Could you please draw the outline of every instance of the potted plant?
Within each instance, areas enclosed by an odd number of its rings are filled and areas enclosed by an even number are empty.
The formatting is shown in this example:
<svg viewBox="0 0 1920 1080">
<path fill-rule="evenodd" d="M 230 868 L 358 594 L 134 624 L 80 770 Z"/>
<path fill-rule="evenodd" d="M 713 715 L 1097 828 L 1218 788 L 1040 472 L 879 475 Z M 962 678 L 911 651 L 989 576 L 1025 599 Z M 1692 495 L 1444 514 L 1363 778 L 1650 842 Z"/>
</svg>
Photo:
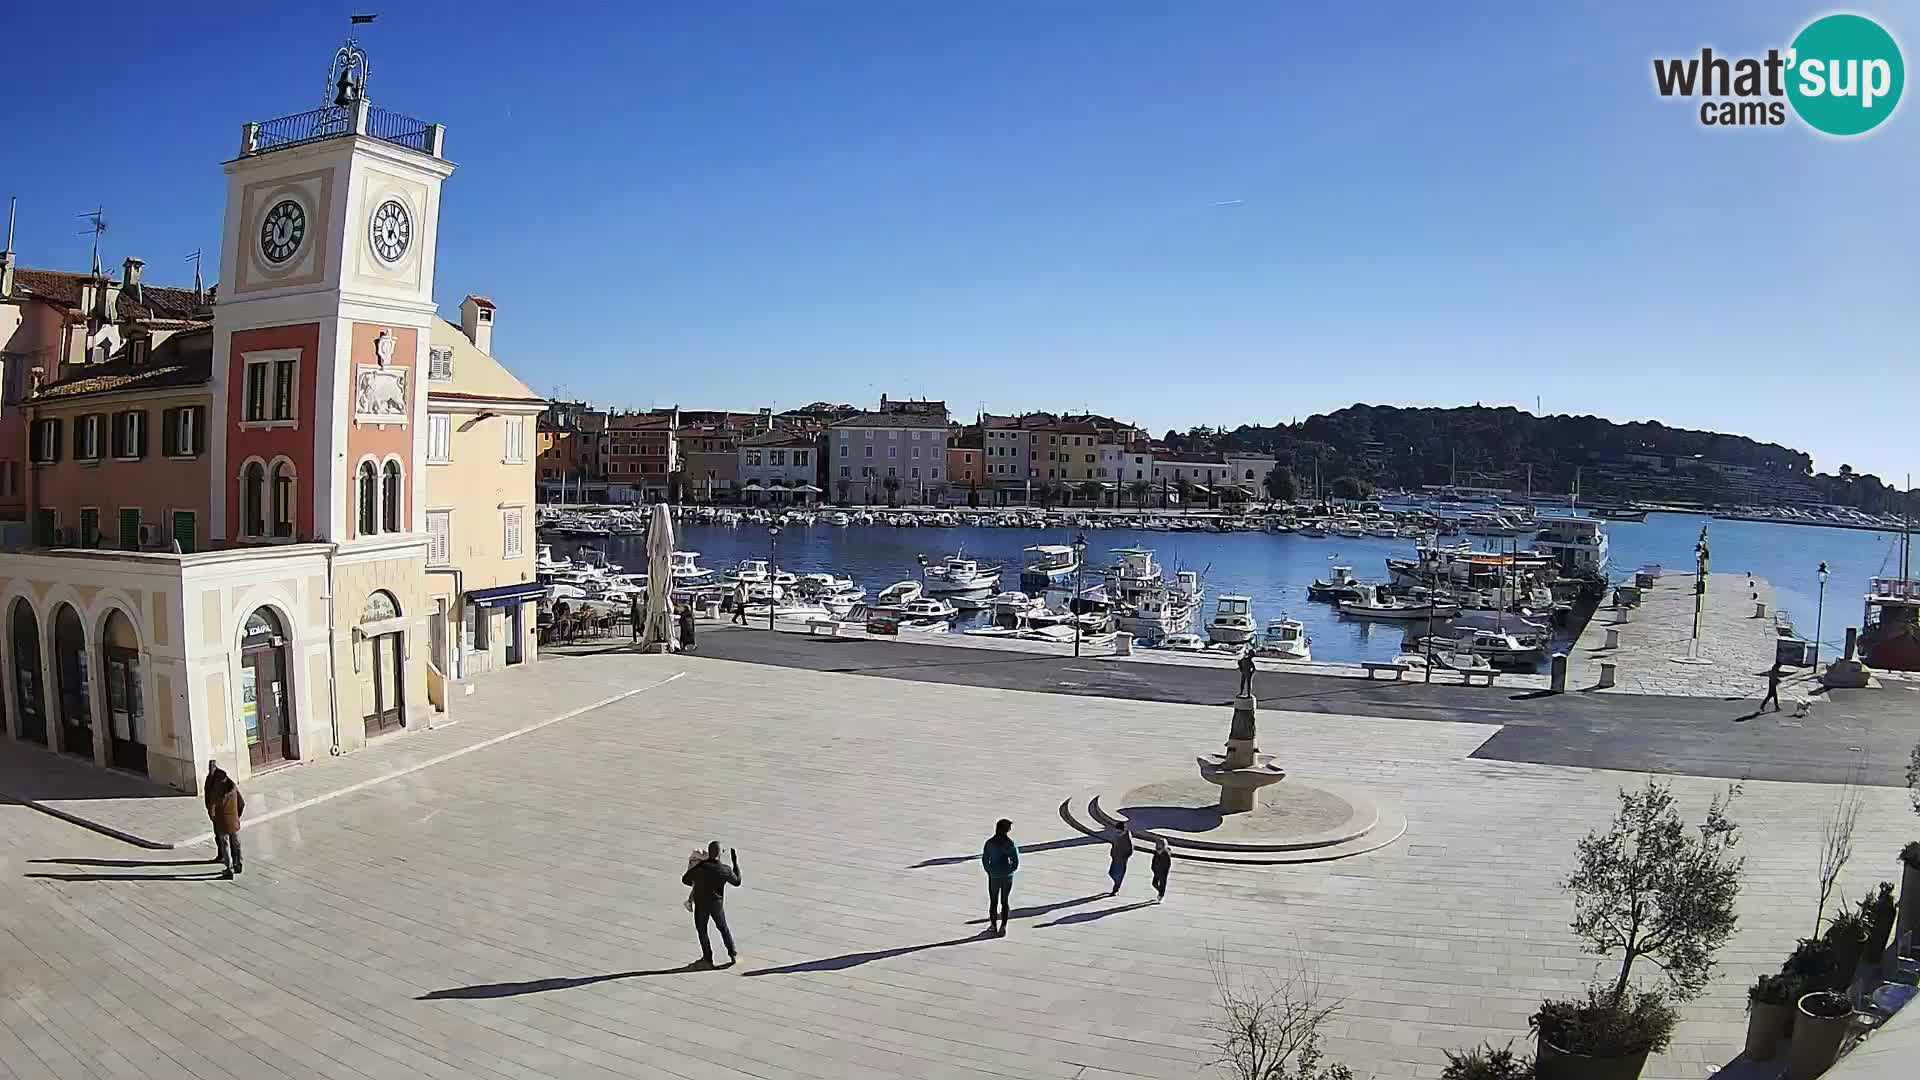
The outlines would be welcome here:
<svg viewBox="0 0 1920 1080">
<path fill-rule="evenodd" d="M 1535 1075 L 1533 1060 L 1515 1055 L 1509 1046 L 1496 1049 L 1487 1044 L 1463 1053 L 1445 1052 L 1449 1063 L 1440 1075 L 1440 1080 L 1531 1080 Z"/>
<path fill-rule="evenodd" d="M 1761 975 L 1748 991 L 1749 1020 L 1744 1051 L 1746 1057 L 1753 1061 L 1771 1060 L 1777 1052 L 1780 1040 L 1787 1036 L 1798 999 L 1801 995 L 1802 982 L 1796 975 Z"/>
<path fill-rule="evenodd" d="M 1637 1080 L 1649 1054 L 1666 1050 L 1679 1017 L 1658 992 L 1640 992 L 1630 988 L 1617 996 L 1601 987 L 1590 987 L 1584 999 L 1545 1001 L 1529 1021 L 1538 1036 L 1537 1076 L 1542 1080 Z"/>
<path fill-rule="evenodd" d="M 1870 933 L 1870 926 L 1864 916 L 1857 912 L 1842 911 L 1833 917 L 1823 938 L 1833 948 L 1833 980 L 1826 988 L 1844 992 L 1853 982 Z"/>
<path fill-rule="evenodd" d="M 1920 933 L 1915 932 L 1920 926 L 1920 840 L 1906 844 L 1900 853 L 1903 870 L 1899 893 L 1897 927 L 1894 937 L 1896 943 L 1904 941 L 1909 949 L 1920 947 Z M 1916 758 L 1920 760 L 1920 746 L 1916 746 Z M 1920 801 L 1915 808 L 1920 811 Z M 1918 760 L 1915 767 L 1920 767 Z"/>
<path fill-rule="evenodd" d="M 1612 987 L 1590 987 L 1585 1000 L 1545 1001 L 1530 1022 L 1538 1037 L 1536 1067 L 1541 1080 L 1630 1080 L 1638 1076 L 1648 1054 L 1666 1047 L 1678 1016 L 1668 1003 L 1689 1001 L 1706 987 L 1718 951 L 1734 930 L 1743 860 L 1734 853 L 1739 829 L 1724 813 L 1738 787 L 1712 801 L 1701 824 L 1690 829 L 1678 814 L 1670 787 L 1650 778 L 1641 790 L 1619 792 L 1620 808 L 1607 831 L 1590 833 L 1579 843 L 1576 867 L 1563 884 L 1574 895 L 1573 931 L 1584 939 L 1585 952 L 1621 958 Z M 1636 990 L 1631 982 L 1634 963 L 1644 957 L 1659 968 L 1667 982 L 1663 992 Z"/>
<path fill-rule="evenodd" d="M 1783 966 L 1782 973 L 1799 978 L 1803 992 L 1831 987 L 1836 977 L 1837 967 L 1833 944 L 1827 940 L 1808 938 L 1800 940 L 1794 951 Z"/>
<path fill-rule="evenodd" d="M 1831 991 L 1817 991 L 1801 996 L 1797 1005 L 1798 1016 L 1789 1050 L 1788 1069 L 1789 1080 L 1813 1080 L 1834 1063 L 1852 1015 L 1852 1005 L 1844 995 Z"/>
<path fill-rule="evenodd" d="M 1859 912 L 1869 923 L 1869 934 L 1863 957 L 1871 965 L 1878 967 L 1883 957 L 1891 935 L 1896 910 L 1892 882 L 1882 882 L 1876 889 L 1868 893 L 1859 904 Z"/>
</svg>

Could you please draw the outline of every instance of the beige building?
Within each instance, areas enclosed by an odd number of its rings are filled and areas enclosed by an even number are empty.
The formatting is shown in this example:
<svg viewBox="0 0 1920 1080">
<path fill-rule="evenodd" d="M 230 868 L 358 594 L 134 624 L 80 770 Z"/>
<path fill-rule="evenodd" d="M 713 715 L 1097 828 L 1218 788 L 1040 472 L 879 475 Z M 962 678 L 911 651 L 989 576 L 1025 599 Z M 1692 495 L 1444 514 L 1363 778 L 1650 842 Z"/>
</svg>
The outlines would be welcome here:
<svg viewBox="0 0 1920 1080">
<path fill-rule="evenodd" d="M 436 317 L 430 335 L 426 509 L 428 594 L 437 611 L 445 612 L 447 641 L 435 643 L 435 655 L 447 652 L 450 666 L 442 674 L 458 682 L 536 657 L 535 605 L 542 589 L 535 580 L 535 428 L 546 403 L 488 353 L 496 310 L 490 299 L 470 296 L 462 304 L 462 325 L 458 327 Z"/>
</svg>

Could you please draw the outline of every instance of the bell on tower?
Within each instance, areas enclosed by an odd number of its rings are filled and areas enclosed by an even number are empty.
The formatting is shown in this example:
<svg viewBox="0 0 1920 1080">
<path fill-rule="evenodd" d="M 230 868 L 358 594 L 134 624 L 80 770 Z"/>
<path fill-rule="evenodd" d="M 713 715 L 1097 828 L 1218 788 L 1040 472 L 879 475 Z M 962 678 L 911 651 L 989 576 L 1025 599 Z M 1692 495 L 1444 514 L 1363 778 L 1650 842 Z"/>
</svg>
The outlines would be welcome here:
<svg viewBox="0 0 1920 1080">
<path fill-rule="evenodd" d="M 369 67 L 365 53 L 353 38 L 349 38 L 337 51 L 330 73 L 332 92 L 331 105 L 346 108 L 365 98 L 365 88 Z"/>
</svg>

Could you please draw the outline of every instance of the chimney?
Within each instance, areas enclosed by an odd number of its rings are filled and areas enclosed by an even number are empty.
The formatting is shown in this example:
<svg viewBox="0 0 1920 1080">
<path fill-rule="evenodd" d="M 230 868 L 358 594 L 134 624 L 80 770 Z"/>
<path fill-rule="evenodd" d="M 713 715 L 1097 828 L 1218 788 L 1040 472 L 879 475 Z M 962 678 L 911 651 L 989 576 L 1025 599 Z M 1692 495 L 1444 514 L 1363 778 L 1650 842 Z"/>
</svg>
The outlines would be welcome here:
<svg viewBox="0 0 1920 1080">
<path fill-rule="evenodd" d="M 141 280 L 144 267 L 144 260 L 129 256 L 123 260 L 123 289 L 138 303 L 144 303 Z"/>
<path fill-rule="evenodd" d="M 461 304 L 461 329 L 465 336 L 482 352 L 491 355 L 491 336 L 493 331 L 495 308 L 491 299 L 469 294 Z"/>
</svg>

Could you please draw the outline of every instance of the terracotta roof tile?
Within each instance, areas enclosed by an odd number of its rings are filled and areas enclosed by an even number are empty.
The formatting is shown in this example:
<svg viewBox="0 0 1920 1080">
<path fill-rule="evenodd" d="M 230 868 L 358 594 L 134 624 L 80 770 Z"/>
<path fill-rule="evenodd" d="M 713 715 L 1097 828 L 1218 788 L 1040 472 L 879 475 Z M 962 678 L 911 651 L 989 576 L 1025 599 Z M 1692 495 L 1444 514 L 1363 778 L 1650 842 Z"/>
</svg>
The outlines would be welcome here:
<svg viewBox="0 0 1920 1080">
<path fill-rule="evenodd" d="M 194 321 L 197 310 L 204 310 L 195 302 L 192 290 L 153 285 L 142 283 L 140 300 L 135 300 L 132 293 L 122 287 L 117 304 L 121 314 L 131 318 Z M 92 279 L 90 274 L 20 268 L 15 275 L 16 290 L 48 303 L 70 309 L 79 309 L 83 284 Z"/>
<path fill-rule="evenodd" d="M 211 378 L 212 327 L 202 327 L 177 333 L 154 347 L 147 363 L 136 367 L 130 364 L 123 353 L 105 363 L 78 367 L 73 373 L 58 381 L 43 383 L 29 401 L 34 402 L 61 400 L 115 391 L 166 389 L 207 384 Z"/>
</svg>

